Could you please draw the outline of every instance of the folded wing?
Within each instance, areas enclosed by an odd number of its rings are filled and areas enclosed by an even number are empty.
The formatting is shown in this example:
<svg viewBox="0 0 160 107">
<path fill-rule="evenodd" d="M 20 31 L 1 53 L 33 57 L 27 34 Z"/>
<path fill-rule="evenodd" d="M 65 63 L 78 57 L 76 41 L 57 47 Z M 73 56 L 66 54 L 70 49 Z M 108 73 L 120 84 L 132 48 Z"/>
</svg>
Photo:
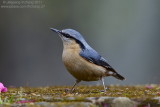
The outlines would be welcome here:
<svg viewBox="0 0 160 107">
<path fill-rule="evenodd" d="M 109 71 L 113 72 L 112 75 L 113 76 L 118 79 L 122 80 L 126 79 L 124 77 L 119 74 L 108 64 L 106 60 L 93 49 L 84 49 L 86 50 L 82 50 L 80 53 L 80 56 L 87 60 L 88 61 L 95 64 L 103 67 L 106 68 L 107 71 Z"/>
</svg>

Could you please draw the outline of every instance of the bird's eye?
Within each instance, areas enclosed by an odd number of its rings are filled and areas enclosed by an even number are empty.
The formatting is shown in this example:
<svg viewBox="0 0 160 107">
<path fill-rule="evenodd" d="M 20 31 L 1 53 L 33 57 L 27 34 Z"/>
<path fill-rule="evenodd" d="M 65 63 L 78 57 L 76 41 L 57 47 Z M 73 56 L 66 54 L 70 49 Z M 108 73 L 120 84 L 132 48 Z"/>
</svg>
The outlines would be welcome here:
<svg viewBox="0 0 160 107">
<path fill-rule="evenodd" d="M 65 38 L 70 38 L 70 35 L 69 34 L 65 34 L 64 32 L 63 36 L 67 37 Z"/>
</svg>

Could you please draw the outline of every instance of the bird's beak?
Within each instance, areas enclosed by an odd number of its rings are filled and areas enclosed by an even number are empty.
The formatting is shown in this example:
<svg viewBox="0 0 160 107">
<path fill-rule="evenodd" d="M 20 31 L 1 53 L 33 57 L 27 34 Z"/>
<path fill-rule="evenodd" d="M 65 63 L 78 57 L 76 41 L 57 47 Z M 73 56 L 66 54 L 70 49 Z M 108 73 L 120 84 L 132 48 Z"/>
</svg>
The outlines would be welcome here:
<svg viewBox="0 0 160 107">
<path fill-rule="evenodd" d="M 53 28 L 50 28 L 51 30 L 59 34 L 61 34 L 61 31 Z"/>
</svg>

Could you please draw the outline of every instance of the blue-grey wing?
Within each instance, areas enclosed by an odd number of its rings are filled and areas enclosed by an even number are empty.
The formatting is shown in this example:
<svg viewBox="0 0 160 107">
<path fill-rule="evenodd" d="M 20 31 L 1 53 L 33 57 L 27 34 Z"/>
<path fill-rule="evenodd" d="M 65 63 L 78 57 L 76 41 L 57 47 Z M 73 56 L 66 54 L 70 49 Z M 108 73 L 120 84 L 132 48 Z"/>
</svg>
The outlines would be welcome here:
<svg viewBox="0 0 160 107">
<path fill-rule="evenodd" d="M 80 56 L 87 60 L 88 61 L 95 64 L 103 67 L 110 71 L 116 72 L 107 62 L 102 56 L 98 54 L 95 50 L 92 49 L 88 50 L 86 49 L 80 52 Z"/>
<path fill-rule="evenodd" d="M 95 50 L 91 49 L 85 49 L 80 52 L 80 56 L 82 57 L 88 61 L 97 65 L 101 66 L 105 68 L 109 71 L 115 72 L 111 75 L 118 79 L 123 80 L 125 79 L 122 75 L 118 74 L 107 62 L 103 57 L 98 54 Z"/>
</svg>

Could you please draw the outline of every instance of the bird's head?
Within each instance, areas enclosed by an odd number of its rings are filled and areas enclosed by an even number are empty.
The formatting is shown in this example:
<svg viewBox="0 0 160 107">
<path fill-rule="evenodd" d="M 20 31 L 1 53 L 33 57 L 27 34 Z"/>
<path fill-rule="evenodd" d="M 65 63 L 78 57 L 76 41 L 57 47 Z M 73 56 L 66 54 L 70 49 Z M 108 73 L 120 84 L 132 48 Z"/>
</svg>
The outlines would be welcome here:
<svg viewBox="0 0 160 107">
<path fill-rule="evenodd" d="M 81 34 L 75 30 L 71 29 L 58 30 L 53 28 L 51 28 L 51 30 L 57 33 L 58 33 L 58 34 L 61 38 L 64 44 L 68 44 L 68 45 L 72 43 L 73 43 L 73 41 L 80 45 L 81 48 L 85 48 L 86 45 L 88 45 Z"/>
</svg>

